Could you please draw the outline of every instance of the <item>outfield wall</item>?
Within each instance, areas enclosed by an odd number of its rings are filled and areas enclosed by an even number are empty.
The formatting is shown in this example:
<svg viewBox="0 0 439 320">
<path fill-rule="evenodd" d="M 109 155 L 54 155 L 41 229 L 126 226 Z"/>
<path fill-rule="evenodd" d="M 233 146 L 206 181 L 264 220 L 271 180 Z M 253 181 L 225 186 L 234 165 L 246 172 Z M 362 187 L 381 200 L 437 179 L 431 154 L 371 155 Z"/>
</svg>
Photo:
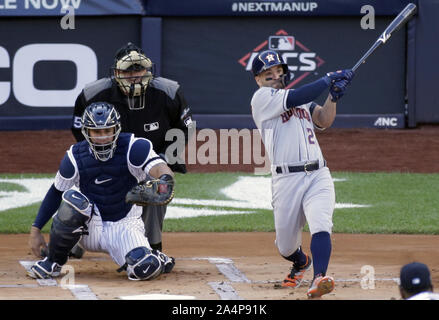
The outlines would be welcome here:
<svg viewBox="0 0 439 320">
<path fill-rule="evenodd" d="M 129 40 L 139 44 L 155 62 L 157 74 L 179 81 L 200 128 L 254 128 L 250 107 L 251 96 L 256 86 L 249 70 L 250 63 L 257 53 L 268 48 L 278 50 L 285 59 L 294 75 L 293 88 L 314 80 L 333 70 L 352 67 L 396 15 L 409 1 L 390 0 L 382 1 L 351 1 L 344 3 L 334 0 L 294 1 L 214 1 L 186 0 L 105 1 L 105 8 L 96 0 L 70 0 L 49 2 L 36 0 L 26 0 L 21 2 L 0 2 L 0 112 L 0 130 L 69 129 L 75 98 L 85 84 L 108 75 L 115 51 Z M 397 33 L 359 68 L 356 77 L 338 106 L 338 113 L 334 126 L 342 128 L 364 127 L 402 128 L 415 126 L 421 123 L 439 123 L 438 98 L 434 93 L 439 71 L 433 60 L 439 55 L 439 47 L 433 39 L 438 28 L 435 17 L 439 14 L 439 6 L 432 0 L 415 1 L 419 7 L 419 15 Z M 362 29 L 361 20 L 365 13 L 361 11 L 364 5 L 374 6 L 375 20 L 374 29 Z M 75 15 L 75 29 L 62 29 L 61 22 L 68 12 L 60 10 L 63 3 L 70 4 Z M 316 102 L 323 103 L 326 96 L 322 95 Z"/>
</svg>

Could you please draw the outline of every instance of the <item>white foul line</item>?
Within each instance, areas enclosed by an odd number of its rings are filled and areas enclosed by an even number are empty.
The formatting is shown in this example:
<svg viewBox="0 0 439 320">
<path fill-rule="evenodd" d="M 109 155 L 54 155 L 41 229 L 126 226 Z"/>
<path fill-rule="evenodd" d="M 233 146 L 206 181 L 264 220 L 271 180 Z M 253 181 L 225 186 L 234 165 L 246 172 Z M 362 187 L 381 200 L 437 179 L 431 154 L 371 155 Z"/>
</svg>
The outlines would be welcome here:
<svg viewBox="0 0 439 320">
<path fill-rule="evenodd" d="M 234 264 L 232 259 L 225 258 L 211 257 L 206 257 L 204 258 L 191 258 L 191 260 L 207 260 L 216 266 L 218 270 L 232 282 L 251 283 L 251 282 Z M 237 293 L 233 287 L 231 286 L 229 282 L 223 282 L 208 282 L 208 285 L 212 287 L 215 292 L 220 296 L 221 300 L 244 300 Z"/>
<path fill-rule="evenodd" d="M 214 291 L 220 296 L 221 300 L 243 300 L 237 293 L 231 285 L 230 285 L 226 282 L 208 282 L 208 285 L 211 286 Z"/>
</svg>

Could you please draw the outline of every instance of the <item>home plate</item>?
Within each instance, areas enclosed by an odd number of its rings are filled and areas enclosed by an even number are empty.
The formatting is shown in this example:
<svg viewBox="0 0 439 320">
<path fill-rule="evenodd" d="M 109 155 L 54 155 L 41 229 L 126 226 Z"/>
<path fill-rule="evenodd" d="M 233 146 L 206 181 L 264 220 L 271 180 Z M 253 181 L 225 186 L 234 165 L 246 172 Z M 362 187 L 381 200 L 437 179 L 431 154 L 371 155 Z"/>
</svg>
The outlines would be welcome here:
<svg viewBox="0 0 439 320">
<path fill-rule="evenodd" d="M 179 295 L 159 294 L 145 294 L 143 295 L 122 296 L 118 297 L 123 300 L 190 300 L 197 299 L 193 296 Z"/>
</svg>

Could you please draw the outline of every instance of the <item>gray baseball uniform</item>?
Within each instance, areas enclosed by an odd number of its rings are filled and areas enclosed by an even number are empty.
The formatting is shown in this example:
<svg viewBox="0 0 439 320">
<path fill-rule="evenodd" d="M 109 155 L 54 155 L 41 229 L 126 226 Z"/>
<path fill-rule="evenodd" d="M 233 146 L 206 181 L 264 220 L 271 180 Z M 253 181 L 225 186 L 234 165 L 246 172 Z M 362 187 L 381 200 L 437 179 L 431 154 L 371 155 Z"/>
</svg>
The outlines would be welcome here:
<svg viewBox="0 0 439 320">
<path fill-rule="evenodd" d="M 286 106 L 287 94 L 289 90 L 261 87 L 256 91 L 251 100 L 252 114 L 263 140 L 267 154 L 271 162 L 272 180 L 272 204 L 274 212 L 276 235 L 276 244 L 281 255 L 285 257 L 289 256 L 298 249 L 301 244 L 301 231 L 307 221 L 311 234 L 324 231 L 330 233 L 332 229 L 332 216 L 335 205 L 335 193 L 334 186 L 329 169 L 325 165 L 325 161 L 315 134 L 312 114 L 316 104 L 312 102 L 289 109 Z M 306 165 L 318 165 L 319 170 L 308 172 L 294 172 L 293 167 Z"/>
</svg>

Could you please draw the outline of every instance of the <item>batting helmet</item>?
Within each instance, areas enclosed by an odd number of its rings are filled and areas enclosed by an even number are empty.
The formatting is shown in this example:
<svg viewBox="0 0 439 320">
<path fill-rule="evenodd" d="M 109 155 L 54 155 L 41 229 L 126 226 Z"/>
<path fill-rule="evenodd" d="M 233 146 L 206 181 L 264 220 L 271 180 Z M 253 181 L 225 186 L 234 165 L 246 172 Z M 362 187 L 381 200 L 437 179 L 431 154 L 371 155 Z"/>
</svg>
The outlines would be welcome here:
<svg viewBox="0 0 439 320">
<path fill-rule="evenodd" d="M 86 139 L 96 159 L 102 161 L 107 161 L 113 156 L 116 146 L 116 142 L 121 131 L 120 115 L 112 104 L 105 102 L 96 102 L 89 105 L 85 110 L 81 120 L 82 124 L 82 133 Z M 89 132 L 92 130 L 108 129 L 113 127 L 114 129 L 113 133 L 109 136 L 91 137 Z M 112 139 L 108 142 L 109 137 Z"/>
<path fill-rule="evenodd" d="M 276 51 L 272 50 L 267 50 L 258 54 L 254 59 L 252 63 L 252 72 L 254 76 L 256 76 L 262 72 L 274 66 L 281 65 L 283 69 L 285 75 L 288 71 L 288 66 L 279 55 Z"/>
<path fill-rule="evenodd" d="M 153 63 L 145 54 L 142 49 L 141 49 L 130 42 L 117 51 L 112 69 L 112 78 L 117 84 L 121 90 L 128 98 L 128 107 L 133 110 L 142 109 L 145 107 L 145 97 L 146 89 L 153 76 Z M 135 97 L 139 97 L 140 102 L 136 104 Z"/>
</svg>

